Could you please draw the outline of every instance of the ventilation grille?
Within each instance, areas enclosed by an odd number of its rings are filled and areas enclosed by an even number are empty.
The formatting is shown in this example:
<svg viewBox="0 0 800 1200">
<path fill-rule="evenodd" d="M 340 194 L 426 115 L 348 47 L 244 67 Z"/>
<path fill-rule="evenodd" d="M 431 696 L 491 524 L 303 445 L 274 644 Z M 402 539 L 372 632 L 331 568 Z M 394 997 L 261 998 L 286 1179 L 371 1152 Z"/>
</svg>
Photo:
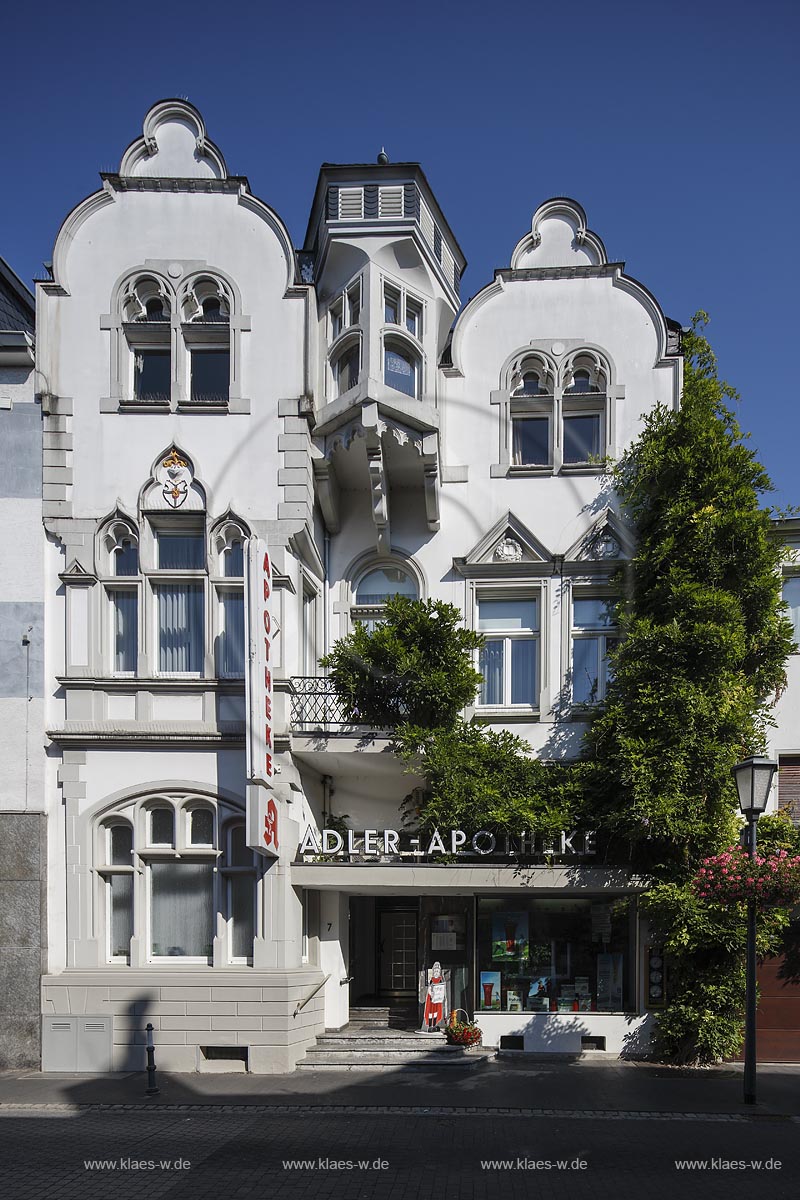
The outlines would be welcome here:
<svg viewBox="0 0 800 1200">
<path fill-rule="evenodd" d="M 342 188 L 339 192 L 339 220 L 362 220 L 364 215 L 364 194 L 362 188 Z"/>
<path fill-rule="evenodd" d="M 400 186 L 383 187 L 379 188 L 379 204 L 378 209 L 380 218 L 402 218 L 404 210 L 404 190 L 401 184 Z"/>
</svg>

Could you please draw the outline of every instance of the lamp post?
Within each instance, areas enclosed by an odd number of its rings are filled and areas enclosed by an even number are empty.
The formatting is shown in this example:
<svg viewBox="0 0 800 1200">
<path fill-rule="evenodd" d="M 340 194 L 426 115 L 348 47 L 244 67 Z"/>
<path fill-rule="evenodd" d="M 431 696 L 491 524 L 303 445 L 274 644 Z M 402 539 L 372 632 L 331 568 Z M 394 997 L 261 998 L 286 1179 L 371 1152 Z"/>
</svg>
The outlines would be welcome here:
<svg viewBox="0 0 800 1200">
<path fill-rule="evenodd" d="M 751 861 L 755 856 L 757 840 L 757 821 L 766 808 L 777 763 L 765 757 L 752 757 L 737 764 L 733 770 L 739 798 L 740 810 L 748 821 L 747 850 Z M 756 901 L 753 895 L 747 901 L 746 995 L 745 1045 L 744 1068 L 744 1104 L 756 1104 Z"/>
</svg>

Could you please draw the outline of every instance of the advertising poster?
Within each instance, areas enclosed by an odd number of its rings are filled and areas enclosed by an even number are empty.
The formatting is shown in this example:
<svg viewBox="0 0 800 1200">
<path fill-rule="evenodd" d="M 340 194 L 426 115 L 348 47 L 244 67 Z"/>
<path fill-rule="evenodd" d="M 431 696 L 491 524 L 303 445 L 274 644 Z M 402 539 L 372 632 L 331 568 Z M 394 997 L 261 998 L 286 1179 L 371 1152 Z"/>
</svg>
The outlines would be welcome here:
<svg viewBox="0 0 800 1200">
<path fill-rule="evenodd" d="M 483 971 L 480 974 L 480 1007 L 484 1010 L 499 1010 L 501 1006 L 501 972 Z"/>
<path fill-rule="evenodd" d="M 517 961 L 527 959 L 529 938 L 528 933 L 528 914 L 524 912 L 496 913 L 492 919 L 492 960 L 512 959 Z"/>
</svg>

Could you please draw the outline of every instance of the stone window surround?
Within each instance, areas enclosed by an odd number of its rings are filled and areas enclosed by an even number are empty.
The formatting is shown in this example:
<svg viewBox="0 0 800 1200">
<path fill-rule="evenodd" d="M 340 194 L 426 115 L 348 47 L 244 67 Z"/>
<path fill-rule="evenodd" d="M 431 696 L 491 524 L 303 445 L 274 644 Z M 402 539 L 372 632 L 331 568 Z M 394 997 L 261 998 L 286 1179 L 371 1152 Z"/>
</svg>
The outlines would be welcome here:
<svg viewBox="0 0 800 1200">
<path fill-rule="evenodd" d="M 202 260 L 145 260 L 143 265 L 125 274 L 114 287 L 110 313 L 101 315 L 99 328 L 110 333 L 110 394 L 100 399 L 100 412 L 163 412 L 167 406 L 155 407 L 133 402 L 133 349 L 126 334 L 125 303 L 139 279 L 153 279 L 158 285 L 169 309 L 169 338 L 172 382 L 169 411 L 210 413 L 216 411 L 245 414 L 250 413 L 250 400 L 241 395 L 242 361 L 242 334 L 251 331 L 251 318 L 243 313 L 239 291 L 232 279 L 224 272 Z M 183 329 L 186 303 L 193 287 L 204 279 L 214 280 L 229 302 L 229 325 L 231 369 L 228 403 L 217 407 L 191 402 L 190 352 Z"/>
<path fill-rule="evenodd" d="M 160 679 L 209 681 L 227 677 L 219 675 L 215 651 L 216 636 L 220 631 L 220 592 L 244 589 L 244 577 L 225 576 L 224 554 L 234 539 L 243 541 L 245 554 L 249 533 L 246 524 L 228 512 L 210 524 L 204 513 L 143 515 L 138 523 L 126 515 L 116 513 L 100 524 L 95 537 L 95 572 L 63 573 L 61 578 L 66 586 L 67 656 L 65 678 L 122 679 L 133 687 Z M 157 669 L 158 657 L 157 603 L 154 588 L 158 582 L 202 582 L 205 594 L 204 613 L 205 641 L 202 672 L 195 675 L 163 673 Z M 116 672 L 113 668 L 113 611 L 111 593 L 123 589 L 137 594 L 138 656 L 136 671 L 132 674 Z M 195 571 L 161 571 L 156 566 L 155 537 L 160 529 L 175 531 L 202 528 L 207 555 L 205 566 Z M 115 575 L 114 570 L 114 549 L 126 537 L 137 545 L 139 553 L 138 572 L 134 575 Z M 89 628 L 85 636 L 88 660 L 85 664 L 71 661 L 73 623 L 83 619 L 84 609 Z M 86 600 L 75 609 L 75 588 L 88 594 Z"/>
<path fill-rule="evenodd" d="M 538 703 L 534 705 L 482 705 L 478 697 L 468 713 L 487 723 L 538 722 L 551 707 L 548 662 L 550 636 L 548 616 L 550 599 L 550 589 L 546 578 L 516 576 L 510 573 L 507 577 L 470 578 L 467 582 L 467 599 L 469 628 L 479 633 L 478 599 L 536 599 L 539 607 L 539 629 L 536 638 L 538 653 L 537 671 L 538 677 Z M 475 651 L 475 667 L 479 670 L 479 652 Z"/>
<path fill-rule="evenodd" d="M 427 582 L 420 567 L 411 556 L 393 546 L 389 554 L 379 554 L 374 551 L 363 553 L 350 563 L 338 585 L 338 599 L 334 600 L 333 611 L 339 618 L 340 631 L 338 636 L 344 636 L 353 630 L 354 624 L 351 613 L 355 605 L 355 597 L 359 580 L 371 571 L 384 567 L 393 567 L 401 569 L 413 579 L 417 586 L 417 597 L 423 600 L 428 596 Z"/>
<path fill-rule="evenodd" d="M 113 972 L 156 966 L 187 972 L 203 969 L 250 969 L 264 958 L 265 914 L 274 882 L 271 861 L 254 854 L 252 867 L 246 867 L 254 879 L 254 959 L 232 958 L 231 951 L 226 871 L 237 869 L 221 865 L 215 872 L 214 899 L 215 925 L 211 958 L 202 962 L 186 957 L 153 958 L 149 953 L 148 868 L 150 862 L 180 860 L 223 862 L 228 848 L 187 847 L 182 818 L 191 807 L 207 807 L 215 811 L 215 835 L 226 840 L 231 825 L 245 823 L 244 802 L 238 798 L 178 781 L 156 781 L 146 790 L 138 789 L 134 795 L 124 792 L 91 809 L 81 811 L 85 785 L 70 781 L 78 778 L 86 753 L 67 751 L 59 775 L 69 816 L 68 860 L 74 864 L 67 881 L 67 939 L 71 949 L 69 967 L 105 968 Z M 132 865 L 129 870 L 134 877 L 134 933 L 128 962 L 109 958 L 106 936 L 108 919 L 106 877 L 112 870 L 104 861 L 103 844 L 108 826 L 127 823 L 134 829 Z M 145 846 L 147 809 L 166 804 L 176 807 L 175 831 L 179 850 Z"/>
<path fill-rule="evenodd" d="M 501 387 L 491 392 L 490 403 L 499 407 L 499 462 L 490 465 L 490 477 L 541 476 L 576 474 L 601 474 L 607 469 L 603 463 L 563 464 L 563 422 L 566 411 L 601 411 L 601 456 L 613 456 L 616 443 L 616 402 L 625 398 L 625 386 L 616 382 L 616 371 L 613 361 L 606 351 L 592 344 L 573 339 L 559 342 L 551 338 L 532 341 L 509 356 L 500 373 Z M 512 416 L 549 414 L 550 463 L 540 466 L 534 465 L 514 466 L 512 462 Z M 514 397 L 515 379 L 523 368 L 531 365 L 553 380 L 551 396 Z M 574 371 L 587 368 L 605 379 L 605 389 L 600 392 L 571 397 L 565 394 Z"/>
</svg>

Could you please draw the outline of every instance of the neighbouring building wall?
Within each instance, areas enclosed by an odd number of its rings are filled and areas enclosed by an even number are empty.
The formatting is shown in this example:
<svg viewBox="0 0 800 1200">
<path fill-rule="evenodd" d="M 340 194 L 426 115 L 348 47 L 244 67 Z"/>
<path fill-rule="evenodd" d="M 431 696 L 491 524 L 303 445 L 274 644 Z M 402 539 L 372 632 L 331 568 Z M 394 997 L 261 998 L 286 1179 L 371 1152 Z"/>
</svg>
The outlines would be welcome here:
<svg viewBox="0 0 800 1200">
<path fill-rule="evenodd" d="M 39 1066 L 39 983 L 43 968 L 45 929 L 45 825 L 43 813 L 43 535 L 41 521 L 41 415 L 34 391 L 33 348 L 34 311 L 32 294 L 0 258 L 0 565 L 0 762 L 0 913 L 0 1067 Z"/>
</svg>

